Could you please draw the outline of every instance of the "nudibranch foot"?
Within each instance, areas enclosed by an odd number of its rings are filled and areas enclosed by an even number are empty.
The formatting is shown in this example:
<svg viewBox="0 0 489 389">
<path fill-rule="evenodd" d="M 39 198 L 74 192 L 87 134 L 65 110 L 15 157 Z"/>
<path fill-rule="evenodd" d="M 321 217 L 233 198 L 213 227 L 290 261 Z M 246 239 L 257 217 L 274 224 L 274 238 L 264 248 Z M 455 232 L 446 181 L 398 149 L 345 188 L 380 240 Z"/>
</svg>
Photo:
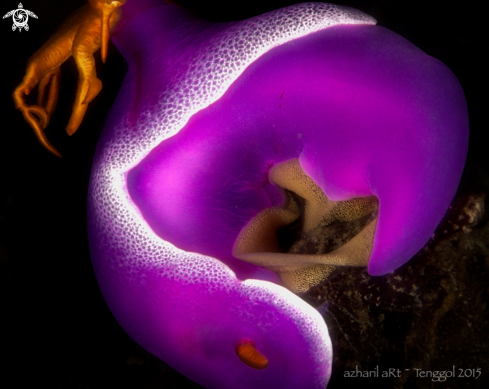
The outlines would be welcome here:
<svg viewBox="0 0 489 389">
<path fill-rule="evenodd" d="M 73 13 L 43 46 L 33 55 L 28 60 L 25 76 L 12 95 L 17 109 L 21 111 L 25 119 L 34 131 L 41 144 L 54 155 L 61 157 L 60 153 L 48 140 L 44 132 L 55 109 L 59 94 L 60 84 L 60 65 L 73 55 L 80 75 L 73 112 L 66 130 L 69 135 L 75 133 L 82 121 L 87 108 L 87 104 L 95 98 L 102 88 L 102 82 L 96 77 L 95 62 L 92 54 L 101 47 L 102 62 L 105 62 L 109 36 L 109 31 L 117 25 L 120 19 L 120 8 L 127 0 L 114 1 L 98 0 L 90 0 L 88 4 Z M 38 85 L 38 98 L 37 105 L 29 106 L 24 99 Z"/>
<path fill-rule="evenodd" d="M 233 255 L 240 259 L 279 273 L 283 286 L 296 293 L 304 292 L 323 281 L 338 266 L 367 266 L 373 245 L 378 213 L 378 199 L 374 196 L 364 197 L 338 202 L 331 201 L 320 188 L 303 170 L 298 159 L 293 159 L 274 166 L 269 173 L 269 180 L 286 191 L 287 200 L 284 208 L 276 207 L 267 208 L 252 219 L 239 234 L 233 249 Z"/>
</svg>

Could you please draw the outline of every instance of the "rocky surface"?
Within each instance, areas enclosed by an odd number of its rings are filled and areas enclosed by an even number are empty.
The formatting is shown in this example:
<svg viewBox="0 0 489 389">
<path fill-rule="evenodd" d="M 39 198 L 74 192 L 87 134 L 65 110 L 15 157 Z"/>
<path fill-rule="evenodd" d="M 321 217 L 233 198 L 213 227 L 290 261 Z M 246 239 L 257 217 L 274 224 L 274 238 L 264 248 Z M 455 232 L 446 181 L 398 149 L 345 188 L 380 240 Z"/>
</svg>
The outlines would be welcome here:
<svg viewBox="0 0 489 389">
<path fill-rule="evenodd" d="M 303 298 L 323 312 L 334 347 L 333 375 L 328 389 L 342 387 L 348 383 L 363 388 L 464 388 L 489 387 L 489 238 L 489 224 L 486 212 L 488 180 L 482 171 L 468 172 L 457 197 L 430 241 L 421 252 L 392 274 L 380 277 L 371 277 L 365 268 L 345 268 L 337 270 L 320 286 L 309 291 Z M 455 366 L 455 377 L 446 379 L 427 377 L 431 374 L 452 375 Z M 382 373 L 389 375 L 389 369 L 394 369 L 390 377 L 382 377 Z M 354 378 L 348 377 L 355 371 Z"/>
</svg>

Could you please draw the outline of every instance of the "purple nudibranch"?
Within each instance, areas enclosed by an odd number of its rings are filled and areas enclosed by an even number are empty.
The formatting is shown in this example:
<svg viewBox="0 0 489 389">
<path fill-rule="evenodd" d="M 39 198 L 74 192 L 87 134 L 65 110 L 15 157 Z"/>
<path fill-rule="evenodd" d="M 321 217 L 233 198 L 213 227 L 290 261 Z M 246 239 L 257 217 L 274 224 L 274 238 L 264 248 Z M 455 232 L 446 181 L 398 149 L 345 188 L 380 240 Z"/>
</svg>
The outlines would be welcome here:
<svg viewBox="0 0 489 389">
<path fill-rule="evenodd" d="M 332 201 L 376 195 L 379 200 L 379 215 L 368 270 L 371 275 L 385 275 L 407 262 L 429 239 L 453 199 L 462 174 L 468 146 L 468 118 L 464 95 L 456 78 L 445 66 L 388 29 L 375 26 L 374 19 L 354 9 L 321 3 L 302 3 L 240 22 L 214 23 L 201 20 L 180 8 L 158 0 L 128 1 L 123 8 L 122 22 L 110 37 L 129 65 L 123 86 L 108 118 L 94 160 L 89 193 L 89 239 L 94 268 L 104 297 L 119 323 L 137 343 L 191 379 L 207 388 L 325 388 L 331 374 L 332 348 L 326 325 L 320 313 L 281 285 L 275 273 L 232 257 L 231 250 L 238 233 L 254 215 L 270 206 L 280 206 L 281 197 L 267 180 L 269 167 L 298 157 L 301 167 Z M 236 353 L 236 346 L 246 338 L 269 363 L 260 370 L 245 364 Z"/>
</svg>

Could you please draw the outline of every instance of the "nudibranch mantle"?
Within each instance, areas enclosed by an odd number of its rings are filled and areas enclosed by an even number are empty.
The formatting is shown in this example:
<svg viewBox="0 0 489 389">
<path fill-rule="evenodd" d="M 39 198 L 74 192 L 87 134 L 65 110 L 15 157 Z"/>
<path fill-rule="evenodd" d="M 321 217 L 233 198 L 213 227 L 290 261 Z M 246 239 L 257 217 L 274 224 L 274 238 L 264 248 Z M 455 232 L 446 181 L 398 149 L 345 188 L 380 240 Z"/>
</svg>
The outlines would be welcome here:
<svg viewBox="0 0 489 389">
<path fill-rule="evenodd" d="M 275 284 L 260 280 L 239 281 L 229 267 L 217 259 L 181 250 L 157 236 L 145 221 L 129 196 L 126 183 L 127 173 L 164 140 L 178 133 L 193 115 L 219 99 L 247 67 L 262 55 L 277 46 L 331 26 L 346 24 L 375 25 L 374 19 L 356 10 L 323 3 L 303 3 L 266 14 L 246 21 L 205 28 L 195 39 L 196 43 L 169 59 L 158 53 L 158 41 L 171 33 L 172 24 L 189 18 L 183 10 L 166 4 L 141 12 L 126 23 L 123 30 L 114 32 L 113 41 L 129 62 L 128 74 L 106 125 L 94 160 L 89 196 L 89 237 L 94 268 L 103 293 L 109 306 L 122 327 L 142 346 L 193 380 L 208 388 L 298 388 L 325 388 L 331 372 L 332 351 L 326 325 L 318 312 L 289 291 Z M 268 359 L 269 365 L 265 370 L 255 370 L 241 362 L 235 352 L 236 345 L 243 338 L 252 339 L 257 349 Z M 138 41 L 137 49 L 130 53 L 131 34 L 146 34 L 147 39 Z M 156 52 L 141 64 L 141 54 L 152 45 Z M 260 276 L 257 272 L 257 278 L 274 280 L 272 273 Z M 147 79 L 146 83 L 136 75 L 144 73 Z M 147 75 L 147 70 L 155 70 L 157 74 Z"/>
</svg>

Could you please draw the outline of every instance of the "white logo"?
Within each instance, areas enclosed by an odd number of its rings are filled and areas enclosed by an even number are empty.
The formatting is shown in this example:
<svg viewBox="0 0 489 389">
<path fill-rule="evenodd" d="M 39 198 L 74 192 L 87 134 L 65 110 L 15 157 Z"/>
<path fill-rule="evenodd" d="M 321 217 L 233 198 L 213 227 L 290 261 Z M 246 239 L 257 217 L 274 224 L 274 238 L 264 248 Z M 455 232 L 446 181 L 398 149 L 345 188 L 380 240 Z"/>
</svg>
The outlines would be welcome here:
<svg viewBox="0 0 489 389">
<path fill-rule="evenodd" d="M 27 31 L 29 30 L 28 21 L 29 16 L 38 19 L 37 15 L 30 11 L 24 9 L 22 3 L 18 3 L 18 9 L 9 12 L 3 16 L 3 19 L 12 16 L 13 23 L 12 30 L 14 31 L 18 28 L 20 33 L 23 27 Z"/>
</svg>

